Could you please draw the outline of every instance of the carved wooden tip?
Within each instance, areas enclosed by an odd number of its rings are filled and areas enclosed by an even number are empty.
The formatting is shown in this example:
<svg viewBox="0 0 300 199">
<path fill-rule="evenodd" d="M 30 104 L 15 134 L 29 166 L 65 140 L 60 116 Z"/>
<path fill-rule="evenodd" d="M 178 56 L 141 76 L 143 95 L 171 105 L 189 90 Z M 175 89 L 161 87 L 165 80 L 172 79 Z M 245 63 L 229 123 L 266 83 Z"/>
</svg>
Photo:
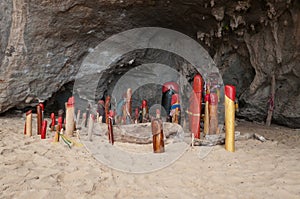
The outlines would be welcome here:
<svg viewBox="0 0 300 199">
<path fill-rule="evenodd" d="M 69 98 L 67 103 L 67 107 L 74 107 L 75 101 L 75 100 L 74 96 L 73 96 Z"/>
<path fill-rule="evenodd" d="M 171 89 L 178 93 L 179 89 L 179 87 L 177 83 L 175 82 L 167 82 L 163 85 L 162 90 L 163 94 L 164 93 Z"/>
<path fill-rule="evenodd" d="M 194 78 L 193 84 L 193 88 L 194 92 L 201 92 L 203 89 L 203 80 L 201 75 L 200 74 L 196 74 Z"/>
<path fill-rule="evenodd" d="M 147 100 L 143 100 L 142 103 L 142 108 L 145 108 L 147 105 Z"/>
<path fill-rule="evenodd" d="M 210 104 L 213 105 L 217 105 L 218 103 L 218 97 L 216 93 L 211 93 L 210 96 Z"/>
<path fill-rule="evenodd" d="M 40 106 L 42 111 L 44 111 L 44 104 L 43 103 L 39 103 L 39 107 Z"/>
<path fill-rule="evenodd" d="M 233 101 L 235 101 L 236 91 L 236 90 L 235 86 L 231 85 L 226 85 L 225 88 L 225 95 Z"/>
<path fill-rule="evenodd" d="M 152 135 L 156 135 L 161 133 L 162 129 L 162 121 L 159 119 L 153 119 L 151 123 Z"/>
</svg>

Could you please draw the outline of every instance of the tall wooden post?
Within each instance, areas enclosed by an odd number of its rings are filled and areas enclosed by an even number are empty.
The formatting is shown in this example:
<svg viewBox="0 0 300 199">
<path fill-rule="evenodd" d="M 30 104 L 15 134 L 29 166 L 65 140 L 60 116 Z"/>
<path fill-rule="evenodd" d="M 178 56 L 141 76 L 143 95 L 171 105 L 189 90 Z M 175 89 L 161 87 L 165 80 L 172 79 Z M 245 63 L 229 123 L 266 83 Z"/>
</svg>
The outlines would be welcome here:
<svg viewBox="0 0 300 199">
<path fill-rule="evenodd" d="M 74 110 L 74 105 L 75 103 L 74 98 L 73 96 L 69 98 L 67 103 L 66 114 L 66 135 L 70 137 L 74 136 L 73 135 L 74 129 L 75 131 L 74 126 L 74 113 L 75 115 Z"/>
<path fill-rule="evenodd" d="M 235 100 L 236 90 L 234 86 L 230 85 L 226 85 L 225 88 L 225 131 L 226 135 L 225 140 L 225 148 L 227 151 L 234 152 L 235 150 Z"/>
<path fill-rule="evenodd" d="M 41 135 L 41 139 L 45 139 L 46 137 L 47 124 L 47 120 L 44 120 L 42 124 Z"/>
<path fill-rule="evenodd" d="M 28 137 L 32 136 L 32 111 L 30 110 L 26 112 L 26 123 L 25 127 L 26 131 L 26 136 L 30 136 Z"/>
<path fill-rule="evenodd" d="M 40 135 L 41 134 L 42 122 L 42 110 L 40 105 L 39 103 L 36 107 L 37 113 L 37 135 Z"/>
<path fill-rule="evenodd" d="M 42 123 L 44 120 L 44 111 L 45 107 L 43 103 L 41 102 L 40 101 L 39 105 L 41 108 L 41 117 Z"/>
<path fill-rule="evenodd" d="M 54 131 L 55 129 L 56 120 L 55 119 L 55 114 L 53 113 L 52 112 L 50 116 L 51 120 L 51 126 L 50 124 L 51 131 Z"/>
<path fill-rule="evenodd" d="M 205 135 L 209 134 L 209 107 L 210 95 L 208 94 L 206 94 L 205 99 L 205 109 L 204 124 L 204 128 L 203 132 Z"/>
<path fill-rule="evenodd" d="M 58 123 L 60 130 L 63 128 L 63 116 L 64 112 L 61 108 L 58 112 Z"/>
<path fill-rule="evenodd" d="M 61 131 L 60 126 L 61 125 L 56 125 L 55 127 L 57 128 L 55 129 L 56 131 L 55 130 L 54 142 L 59 142 L 59 138 L 60 134 L 59 136 L 60 132 L 60 129 Z"/>
<path fill-rule="evenodd" d="M 126 102 L 125 104 L 126 116 L 125 118 L 126 124 L 130 124 L 131 123 L 132 107 L 132 89 L 130 88 L 128 88 L 126 94 Z"/>
<path fill-rule="evenodd" d="M 190 118 L 189 116 L 190 122 L 189 120 L 190 125 L 190 129 L 193 134 L 194 134 L 194 138 L 200 139 L 200 124 L 201 116 L 202 98 L 203 84 L 203 80 L 200 74 L 196 74 L 194 78 L 193 85 L 193 90 L 191 94 L 190 105 L 190 111 L 189 109 Z"/>
<path fill-rule="evenodd" d="M 218 97 L 216 93 L 210 93 L 210 97 L 209 114 L 209 134 L 215 134 L 219 133 L 218 130 Z"/>
</svg>

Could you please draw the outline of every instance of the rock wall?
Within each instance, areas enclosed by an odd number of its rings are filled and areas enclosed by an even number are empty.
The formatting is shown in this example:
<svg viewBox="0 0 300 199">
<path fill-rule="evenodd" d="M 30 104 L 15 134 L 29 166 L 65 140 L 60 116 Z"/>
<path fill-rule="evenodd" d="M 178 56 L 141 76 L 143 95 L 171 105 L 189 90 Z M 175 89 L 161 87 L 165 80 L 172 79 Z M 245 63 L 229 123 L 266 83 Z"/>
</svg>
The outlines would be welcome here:
<svg viewBox="0 0 300 199">
<path fill-rule="evenodd" d="M 275 105 L 273 119 L 276 123 L 300 128 L 300 66 L 300 2 L 295 0 L 269 0 L 219 1 L 191 0 L 181 1 L 177 0 L 169 1 L 136 0 L 118 1 L 112 0 L 98 1 L 70 0 L 60 1 L 40 0 L 1 0 L 0 6 L 0 112 L 4 112 L 13 107 L 22 108 L 36 104 L 37 100 L 48 100 L 66 84 L 73 81 L 82 61 L 86 54 L 102 41 L 112 35 L 135 27 L 156 26 L 177 30 L 196 39 L 207 49 L 222 73 L 225 84 L 233 84 L 237 86 L 237 93 L 240 103 L 240 116 L 251 120 L 264 121 L 267 115 L 270 92 L 271 74 L 276 73 L 276 84 Z M 186 76 L 191 77 L 191 73 L 187 72 Z"/>
</svg>

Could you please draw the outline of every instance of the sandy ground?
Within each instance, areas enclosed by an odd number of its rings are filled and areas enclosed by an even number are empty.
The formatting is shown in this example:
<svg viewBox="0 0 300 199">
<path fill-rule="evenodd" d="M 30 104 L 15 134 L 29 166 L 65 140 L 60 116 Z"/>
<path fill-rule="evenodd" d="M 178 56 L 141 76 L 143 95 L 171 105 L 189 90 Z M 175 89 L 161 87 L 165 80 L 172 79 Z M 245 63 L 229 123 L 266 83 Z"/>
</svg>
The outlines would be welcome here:
<svg viewBox="0 0 300 199">
<path fill-rule="evenodd" d="M 266 127 L 262 125 L 240 121 L 235 129 L 243 133 L 255 132 L 267 137 L 268 141 L 263 143 L 253 139 L 236 142 L 236 153 L 231 153 L 226 151 L 223 146 L 216 146 L 211 148 L 199 147 L 189 148 L 179 159 L 169 166 L 154 172 L 138 174 L 126 173 L 112 169 L 102 164 L 93 157 L 85 147 L 74 147 L 70 149 L 62 142 L 56 144 L 52 142 L 52 134 L 48 133 L 46 140 L 41 140 L 36 134 L 34 122 L 33 127 L 34 136 L 29 138 L 23 136 L 24 119 L 19 117 L 8 116 L 0 118 L 0 181 L 1 187 L 0 198 L 117 198 L 300 198 L 300 130 L 290 129 L 278 126 Z M 203 152 L 208 150 L 207 155 Z"/>
</svg>

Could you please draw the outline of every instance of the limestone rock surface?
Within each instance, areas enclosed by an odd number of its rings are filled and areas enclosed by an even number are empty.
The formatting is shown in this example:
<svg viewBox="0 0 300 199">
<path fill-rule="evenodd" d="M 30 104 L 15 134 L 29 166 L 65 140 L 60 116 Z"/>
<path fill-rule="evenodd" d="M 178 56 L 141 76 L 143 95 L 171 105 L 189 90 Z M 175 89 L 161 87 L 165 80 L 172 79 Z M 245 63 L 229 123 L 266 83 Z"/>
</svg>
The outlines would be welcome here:
<svg viewBox="0 0 300 199">
<path fill-rule="evenodd" d="M 96 1 L 72 0 L 56 1 L 44 0 L 40 1 L 16 0 L 1 0 L 0 6 L 0 114 L 14 107 L 21 108 L 36 105 L 38 100 L 45 100 L 50 102 L 57 92 L 65 85 L 75 80 L 76 75 L 85 56 L 91 51 L 102 41 L 112 35 L 131 28 L 155 26 L 177 30 L 197 40 L 209 53 L 214 60 L 223 76 L 224 84 L 233 84 L 237 86 L 237 95 L 240 102 L 240 112 L 237 116 L 258 121 L 265 121 L 267 115 L 270 92 L 271 74 L 276 73 L 276 92 L 274 102 L 273 122 L 297 128 L 300 126 L 300 2 L 296 0 L 268 0 L 216 1 L 194 0 L 181 1 L 177 0 L 171 1 L 160 0 L 156 1 L 136 0 L 119 1 L 111 0 Z M 103 71 L 103 82 L 126 72 L 126 64 L 120 74 L 114 74 L 117 64 L 107 71 Z M 103 84 L 99 89 L 99 98 L 109 90 L 109 85 Z M 190 81 L 195 72 L 188 66 L 184 74 Z M 121 59 L 129 62 L 133 58 L 134 53 Z"/>
</svg>

